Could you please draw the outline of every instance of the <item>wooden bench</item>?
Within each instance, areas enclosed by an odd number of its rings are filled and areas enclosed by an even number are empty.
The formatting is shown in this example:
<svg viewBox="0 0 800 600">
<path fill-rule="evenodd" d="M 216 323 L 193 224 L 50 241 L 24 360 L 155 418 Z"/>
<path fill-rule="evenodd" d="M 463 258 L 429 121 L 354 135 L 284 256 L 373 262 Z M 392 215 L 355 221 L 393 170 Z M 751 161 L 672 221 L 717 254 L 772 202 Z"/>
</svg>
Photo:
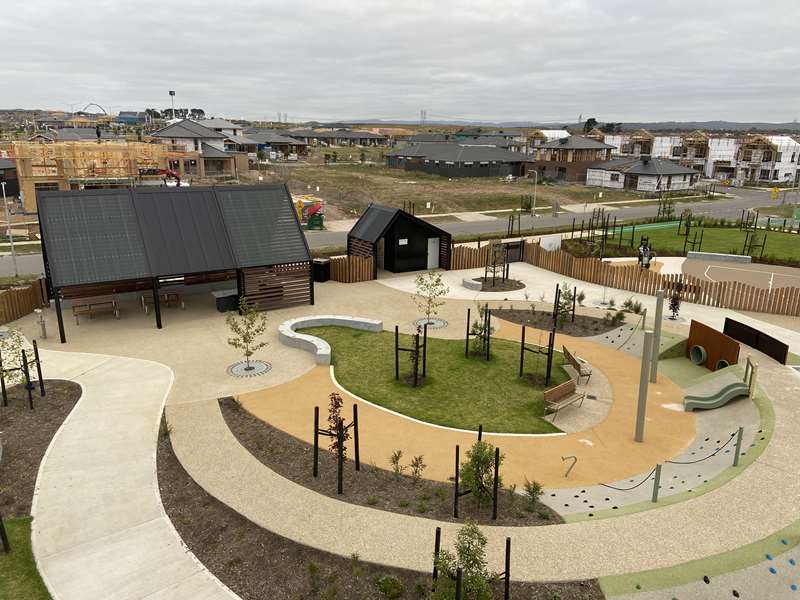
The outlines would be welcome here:
<svg viewBox="0 0 800 600">
<path fill-rule="evenodd" d="M 570 378 L 568 381 L 544 391 L 544 395 L 545 413 L 551 412 L 554 415 L 552 421 L 554 422 L 559 411 L 563 408 L 577 402 L 579 407 L 581 406 L 586 394 L 576 390 L 576 381 Z"/>
<path fill-rule="evenodd" d="M 96 314 L 104 312 L 109 312 L 114 314 L 115 318 L 119 319 L 119 310 L 116 298 L 113 296 L 97 296 L 93 297 L 77 298 L 72 301 L 72 311 L 76 321 L 76 325 L 79 325 L 79 317 L 86 314 L 91 319 Z"/>
<path fill-rule="evenodd" d="M 588 383 L 592 373 L 592 367 L 584 360 L 570 352 L 566 347 L 562 345 L 562 350 L 565 357 L 571 365 L 576 370 L 578 377 L 578 383 L 581 377 L 586 377 L 586 383 Z"/>
</svg>

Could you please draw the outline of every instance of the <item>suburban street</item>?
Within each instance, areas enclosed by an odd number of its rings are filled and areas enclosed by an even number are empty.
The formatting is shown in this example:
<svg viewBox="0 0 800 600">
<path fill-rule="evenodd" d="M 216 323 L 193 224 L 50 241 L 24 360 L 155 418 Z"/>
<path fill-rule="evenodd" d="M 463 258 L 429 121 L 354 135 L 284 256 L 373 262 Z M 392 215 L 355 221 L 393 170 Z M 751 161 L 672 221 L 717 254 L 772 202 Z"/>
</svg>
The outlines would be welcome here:
<svg viewBox="0 0 800 600">
<path fill-rule="evenodd" d="M 777 202 L 770 199 L 770 193 L 766 191 L 719 187 L 719 190 L 735 196 L 719 200 L 690 202 L 676 204 L 676 214 L 688 208 L 696 215 L 704 215 L 709 217 L 734 219 L 739 217 L 743 209 L 766 205 Z M 500 218 L 471 222 L 459 221 L 454 217 L 452 221 L 436 222 L 438 226 L 454 235 L 487 235 L 505 232 L 508 225 L 504 213 Z M 568 226 L 574 217 L 578 223 L 585 214 L 565 211 L 554 217 L 550 214 L 542 214 L 534 219 L 528 215 L 521 216 L 521 229 L 528 229 L 533 226 L 540 228 L 549 228 L 557 226 Z M 347 233 L 343 231 L 310 231 L 305 234 L 312 249 L 328 247 L 346 246 Z M 611 214 L 617 217 L 617 221 L 639 219 L 657 215 L 657 205 L 646 204 L 642 206 L 613 209 Z M 19 274 L 41 273 L 43 269 L 41 254 L 22 254 L 17 257 Z M 5 254 L 0 257 L 0 276 L 10 276 L 14 274 L 12 256 Z M 590 204 L 586 205 L 587 219 L 596 205 Z"/>
</svg>

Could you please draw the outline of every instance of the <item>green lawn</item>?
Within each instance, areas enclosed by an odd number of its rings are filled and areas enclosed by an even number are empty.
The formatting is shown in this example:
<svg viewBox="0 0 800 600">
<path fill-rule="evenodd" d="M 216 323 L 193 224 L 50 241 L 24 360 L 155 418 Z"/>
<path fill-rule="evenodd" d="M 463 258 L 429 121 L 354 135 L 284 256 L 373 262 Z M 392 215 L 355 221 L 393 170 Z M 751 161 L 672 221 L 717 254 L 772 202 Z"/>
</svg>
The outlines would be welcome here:
<svg viewBox="0 0 800 600">
<path fill-rule="evenodd" d="M 0 551 L 0 599 L 50 600 L 50 597 L 39 575 L 35 564 L 30 542 L 31 518 L 4 519 L 12 551 L 8 556 Z"/>
<path fill-rule="evenodd" d="M 685 237 L 677 235 L 677 220 L 676 222 L 639 225 L 635 226 L 634 251 L 638 246 L 641 236 L 648 237 L 655 252 L 659 255 L 679 255 L 683 252 Z M 700 251 L 741 254 L 746 234 L 737 228 L 721 227 L 705 227 Z M 800 261 L 800 235 L 774 231 L 766 233 L 767 240 L 763 256 L 785 261 Z M 623 232 L 623 246 L 630 243 L 631 227 L 626 225 Z M 617 248 L 616 237 L 615 242 L 609 242 L 607 256 L 613 256 Z M 693 228 L 690 233 L 690 241 L 694 239 L 694 232 L 697 231 L 699 242 L 701 233 L 701 228 Z M 758 230 L 759 240 L 765 235 L 765 230 Z M 692 249 L 687 244 L 687 251 Z"/>
<path fill-rule="evenodd" d="M 329 341 L 337 380 L 348 390 L 365 399 L 390 409 L 430 423 L 472 430 L 476 430 L 481 423 L 486 431 L 518 433 L 548 433 L 560 431 L 543 418 L 543 387 L 532 385 L 518 378 L 519 344 L 492 338 L 492 360 L 487 361 L 476 358 L 464 358 L 464 340 L 446 340 L 429 338 L 427 380 L 418 389 L 394 379 L 394 334 L 389 332 L 373 333 L 338 327 L 307 328 L 301 331 Z M 566 381 L 568 376 L 561 366 L 564 356 L 555 353 L 552 386 Z M 401 353 L 401 379 L 411 371 L 407 353 Z M 528 354 L 526 358 L 526 372 L 533 372 L 537 363 L 535 354 Z M 408 348 L 412 337 L 401 335 L 400 345 Z M 539 372 L 543 374 L 546 360 L 543 355 L 539 360 Z"/>
</svg>

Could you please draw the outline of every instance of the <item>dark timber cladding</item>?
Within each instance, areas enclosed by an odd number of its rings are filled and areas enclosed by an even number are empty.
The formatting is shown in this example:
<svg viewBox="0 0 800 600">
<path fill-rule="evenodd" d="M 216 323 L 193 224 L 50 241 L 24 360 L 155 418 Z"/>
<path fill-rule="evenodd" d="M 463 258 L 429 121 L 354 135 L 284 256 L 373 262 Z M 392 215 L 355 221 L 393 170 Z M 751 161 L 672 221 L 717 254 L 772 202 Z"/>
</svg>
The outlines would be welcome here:
<svg viewBox="0 0 800 600">
<path fill-rule="evenodd" d="M 240 295 L 258 309 L 276 308 L 301 303 L 313 303 L 313 286 L 309 251 L 288 191 L 284 185 L 172 188 L 146 188 L 41 192 L 39 212 L 45 270 L 56 306 L 62 343 L 65 339 L 60 303 L 62 299 L 147 290 L 155 294 L 162 284 L 193 284 L 236 279 Z M 161 327 L 159 304 L 154 302 L 157 327 Z"/>
<path fill-rule="evenodd" d="M 438 268 L 449 269 L 451 238 L 449 233 L 403 210 L 372 204 L 371 203 L 348 234 L 348 255 L 374 257 L 375 276 L 379 268 L 394 272 L 404 272 Z"/>
</svg>

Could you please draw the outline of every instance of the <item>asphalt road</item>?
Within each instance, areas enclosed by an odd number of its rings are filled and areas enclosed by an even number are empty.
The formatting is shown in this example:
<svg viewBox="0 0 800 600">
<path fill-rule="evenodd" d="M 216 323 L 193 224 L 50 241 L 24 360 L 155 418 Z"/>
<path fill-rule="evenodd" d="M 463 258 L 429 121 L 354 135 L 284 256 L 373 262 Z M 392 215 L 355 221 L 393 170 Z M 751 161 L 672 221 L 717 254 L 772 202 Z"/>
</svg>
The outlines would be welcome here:
<svg viewBox="0 0 800 600">
<path fill-rule="evenodd" d="M 687 208 L 691 209 L 693 214 L 711 216 L 718 218 L 736 219 L 740 216 L 743 209 L 767 205 L 776 201 L 771 201 L 769 192 L 736 188 L 727 188 L 718 187 L 718 191 L 724 191 L 733 194 L 734 198 L 710 201 L 689 202 L 676 204 L 677 213 Z M 493 220 L 470 222 L 457 221 L 436 223 L 438 226 L 454 235 L 482 235 L 506 232 L 507 220 L 503 217 Z M 539 228 L 548 228 L 558 226 L 568 227 L 574 218 L 579 222 L 582 217 L 581 213 L 564 212 L 555 217 L 549 214 L 538 216 L 534 219 L 528 215 L 521 216 L 521 225 L 522 229 Z M 346 232 L 311 231 L 306 233 L 311 249 L 346 245 Z M 657 205 L 645 205 L 636 207 L 622 208 L 612 211 L 619 221 L 645 218 L 657 214 Z M 43 271 L 41 254 L 28 254 L 17 256 L 19 274 L 39 273 Z M 14 274 L 13 263 L 10 255 L 1 255 L 0 260 L 0 276 L 9 276 Z M 593 204 L 588 204 L 586 209 L 589 217 L 593 208 Z"/>
</svg>

